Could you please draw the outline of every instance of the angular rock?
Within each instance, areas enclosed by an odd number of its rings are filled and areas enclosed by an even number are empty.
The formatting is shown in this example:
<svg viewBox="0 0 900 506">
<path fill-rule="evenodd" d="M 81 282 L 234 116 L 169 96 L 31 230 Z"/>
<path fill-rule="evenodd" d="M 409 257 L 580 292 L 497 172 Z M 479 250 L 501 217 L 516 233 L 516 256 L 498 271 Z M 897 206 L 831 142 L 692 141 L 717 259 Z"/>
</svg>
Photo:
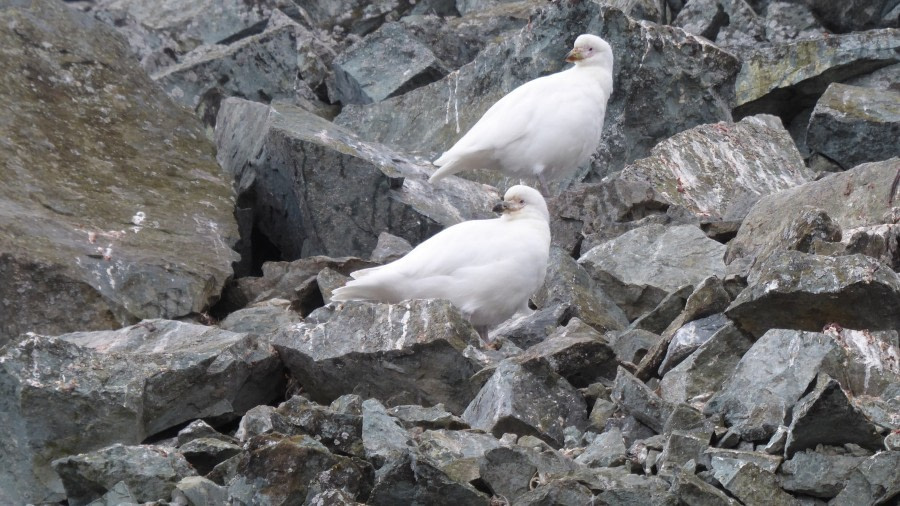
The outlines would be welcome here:
<svg viewBox="0 0 900 506">
<path fill-rule="evenodd" d="M 740 117 L 761 113 L 778 114 L 789 118 L 805 107 L 812 107 L 817 99 L 832 82 L 840 82 L 858 75 L 864 74 L 898 61 L 896 50 L 900 45 L 900 38 L 896 30 L 885 29 L 796 41 L 748 49 L 735 84 L 735 116 Z"/>
<path fill-rule="evenodd" d="M 611 397 L 623 410 L 658 433 L 663 432 L 665 422 L 675 407 L 671 404 L 659 398 L 649 387 L 619 366 Z"/>
<path fill-rule="evenodd" d="M 796 452 L 793 457 L 782 464 L 779 473 L 782 478 L 782 486 L 786 491 L 827 499 L 835 496 L 845 487 L 848 478 L 854 470 L 865 458 L 848 455 L 828 455 L 808 450 Z"/>
<path fill-rule="evenodd" d="M 186 504 L 193 506 L 212 506 L 225 503 L 228 499 L 227 489 L 206 478 L 198 476 L 188 476 L 176 483 L 176 488 L 172 493 L 172 502 Z"/>
<path fill-rule="evenodd" d="M 699 228 L 689 225 L 666 227 L 659 225 L 650 225 L 633 230 L 588 251 L 578 261 L 607 294 L 622 308 L 631 320 L 654 308 L 666 295 L 685 285 L 695 285 L 710 275 L 724 277 L 725 266 L 722 260 L 726 246 L 707 238 Z"/>
<path fill-rule="evenodd" d="M 565 506 L 580 506 L 586 504 L 590 504 L 594 498 L 593 492 L 586 485 L 574 480 L 553 480 L 548 483 L 544 484 L 517 497 L 516 504 L 520 506 L 540 506 L 544 505 Z"/>
<path fill-rule="evenodd" d="M 670 402 L 687 402 L 699 396 L 708 395 L 716 392 L 732 373 L 746 351 L 750 349 L 752 342 L 747 336 L 730 323 L 718 331 L 694 352 L 665 374 L 660 382 L 660 396 Z"/>
<path fill-rule="evenodd" d="M 414 405 L 397 406 L 389 409 L 388 413 L 392 416 L 400 420 L 403 425 L 408 429 L 415 427 L 421 427 L 425 429 L 439 429 L 460 430 L 469 428 L 467 424 L 460 418 L 445 410 L 441 404 L 432 407 L 426 408 Z"/>
<path fill-rule="evenodd" d="M 161 447 L 147 446 L 125 446 L 118 444 L 92 452 L 68 457 L 53 461 L 52 465 L 64 485 L 69 503 L 77 505 L 86 504 L 100 497 L 120 482 L 124 482 L 136 501 L 146 502 L 169 498 L 177 482 L 183 478 L 195 474 L 186 460 L 177 452 L 170 452 Z"/>
<path fill-rule="evenodd" d="M 518 85 L 542 75 L 561 70 L 564 66 L 562 59 L 576 33 L 601 33 L 612 47 L 616 58 L 614 87 L 617 91 L 607 109 L 606 126 L 595 170 L 598 175 L 616 171 L 630 161 L 647 155 L 653 145 L 677 132 L 699 124 L 727 119 L 730 115 L 731 87 L 739 64 L 732 55 L 684 34 L 631 19 L 619 10 L 589 2 L 543 6 L 530 21 L 531 29 L 519 31 L 485 47 L 471 63 L 438 82 L 378 104 L 345 108 L 337 119 L 338 123 L 357 132 L 364 138 L 430 154 L 445 150 L 497 100 Z M 665 87 L 679 89 L 678 97 L 660 91 Z M 496 184 L 499 178 L 495 173 L 482 178 Z M 412 111 L 407 115 L 396 115 L 397 110 Z"/>
<path fill-rule="evenodd" d="M 836 506 L 850 506 L 856 504 L 888 504 L 900 494 L 900 477 L 896 471 L 900 463 L 900 452 L 896 451 L 880 452 L 861 463 L 856 469 L 851 472 L 845 488 L 829 503 Z"/>
<path fill-rule="evenodd" d="M 805 141 L 811 151 L 825 156 L 846 170 L 864 162 L 878 161 L 900 156 L 900 148 L 895 141 L 900 135 L 900 91 L 884 91 L 832 83 L 817 102 L 810 119 Z"/>
<path fill-rule="evenodd" d="M 215 466 L 236 455 L 242 451 L 242 447 L 238 445 L 217 439 L 209 438 L 197 438 L 179 447 L 179 451 L 195 470 L 199 474 L 204 475 L 208 474 Z"/>
<path fill-rule="evenodd" d="M 765 18 L 766 38 L 772 43 L 787 42 L 794 40 L 819 38 L 823 36 L 825 30 L 812 14 L 808 7 L 800 3 L 781 1 L 771 1 L 766 8 Z"/>
<path fill-rule="evenodd" d="M 283 327 L 300 323 L 304 320 L 300 313 L 290 308 L 290 304 L 284 299 L 271 300 L 259 303 L 253 307 L 248 307 L 231 313 L 217 325 L 222 329 L 237 333 L 247 333 L 259 336 L 263 336 L 271 334 Z"/>
<path fill-rule="evenodd" d="M 6 281 L 0 287 L 0 345 L 24 332 L 55 334 L 71 331 L 115 328 L 147 318 L 174 318 L 205 311 L 215 302 L 237 256 L 230 248 L 237 238 L 231 187 L 214 161 L 214 147 L 205 137 L 199 122 L 169 99 L 135 64 L 126 43 L 111 28 L 60 3 L 44 0 L 4 5 L 0 10 L 0 45 L 9 49 L 0 63 L 0 87 L 6 120 L 0 127 L 0 136 L 6 140 L 0 156 L 4 168 L 0 190 L 0 277 Z"/>
<path fill-rule="evenodd" d="M 705 220 L 742 220 L 752 205 L 760 197 L 802 184 L 812 179 L 813 173 L 807 169 L 793 141 L 778 119 L 771 116 L 753 116 L 731 124 L 723 122 L 698 126 L 674 136 L 653 147 L 650 156 L 636 161 L 623 169 L 620 176 L 623 180 L 646 181 L 669 202 L 683 206 Z"/>
<path fill-rule="evenodd" d="M 426 430 L 416 438 L 417 450 L 425 457 L 429 459 L 456 481 L 469 483 L 480 477 L 480 463 L 483 457 L 487 452 L 500 446 L 500 441 L 491 435 L 475 432 L 456 430 Z"/>
<path fill-rule="evenodd" d="M 737 236 L 729 243 L 725 258 L 726 265 L 738 261 L 746 266 L 736 270 L 746 273 L 752 263 L 760 264 L 772 251 L 791 248 L 796 244 L 797 234 L 789 232 L 798 218 L 813 209 L 821 210 L 830 218 L 834 225 L 845 231 L 862 227 L 893 223 L 891 217 L 890 189 L 900 164 L 900 158 L 863 164 L 845 172 L 830 175 L 819 180 L 763 197 L 752 209 L 742 224 Z M 729 265 L 730 272 L 739 264 Z"/>
<path fill-rule="evenodd" d="M 238 208 L 251 210 L 242 234 L 243 241 L 250 241 L 249 232 L 264 235 L 282 257 L 289 260 L 317 254 L 367 256 L 376 244 L 378 235 L 385 230 L 416 244 L 447 226 L 472 218 L 493 216 L 490 210 L 496 197 L 479 185 L 458 180 L 437 189 L 424 180 L 428 172 L 387 147 L 362 141 L 346 130 L 301 109 L 280 102 L 269 106 L 230 97 L 222 102 L 216 129 L 219 162 L 233 178 L 238 189 Z"/>
<path fill-rule="evenodd" d="M 513 502 L 535 485 L 535 476 L 567 475 L 578 467 L 570 459 L 550 449 L 541 450 L 534 448 L 527 448 L 520 445 L 514 445 L 510 447 L 501 447 L 488 451 L 481 462 L 480 475 L 482 479 L 495 496 L 502 496 Z"/>
<path fill-rule="evenodd" d="M 202 420 L 195 420 L 179 431 L 176 440 L 176 446 L 179 447 L 193 440 L 203 438 L 217 439 L 221 441 L 230 442 L 236 442 L 235 439 L 220 433 L 211 426 Z"/>
<path fill-rule="evenodd" d="M 804 2 L 821 22 L 833 33 L 842 33 L 867 30 L 878 27 L 883 17 L 896 3 L 886 0 L 874 0 L 870 1 L 852 0 L 836 4 L 823 0 L 805 0 Z"/>
<path fill-rule="evenodd" d="M 412 36 L 401 23 L 386 23 L 373 33 L 345 50 L 334 59 L 334 85 L 328 92 L 333 102 L 339 102 L 343 104 L 364 104 L 377 102 L 406 93 L 414 89 L 439 80 L 449 72 L 445 65 L 427 47 Z M 403 51 L 396 51 L 399 46 Z"/>
<path fill-rule="evenodd" d="M 757 43 L 765 38 L 765 29 L 762 21 L 745 0 L 688 0 L 671 24 L 682 28 L 689 33 L 701 36 L 716 42 L 720 46 L 743 46 Z"/>
<path fill-rule="evenodd" d="M 796 251 L 780 251 L 772 254 L 758 268 L 758 274 L 750 279 L 748 287 L 742 291 L 726 311 L 726 315 L 741 328 L 758 337 L 773 328 L 789 328 L 813 331 L 835 322 L 849 328 L 879 330 L 900 329 L 900 276 L 873 258 L 858 254 L 838 257 L 811 255 Z"/>
<path fill-rule="evenodd" d="M 393 235 L 383 231 L 378 237 L 377 243 L 370 256 L 371 261 L 378 263 L 385 264 L 391 262 L 404 256 L 413 249 L 409 242 L 402 238 Z"/>
<path fill-rule="evenodd" d="M 658 469 L 660 474 L 670 474 L 687 463 L 692 460 L 696 461 L 699 460 L 703 453 L 709 446 L 709 434 L 703 435 L 698 433 L 676 430 L 670 433 L 665 446 L 656 463 Z"/>
<path fill-rule="evenodd" d="M 636 329 L 626 331 L 619 333 L 610 333 L 606 335 L 615 351 L 619 361 L 623 363 L 627 363 L 636 364 L 640 362 L 649 350 L 653 348 L 660 340 L 660 336 L 651 332 Z"/>
<path fill-rule="evenodd" d="M 674 334 L 666 355 L 659 369 L 660 374 L 664 375 L 708 341 L 714 335 L 731 322 L 722 313 L 715 315 L 693 321 L 683 326 Z"/>
<path fill-rule="evenodd" d="M 823 373 L 818 376 L 816 388 L 800 400 L 793 408 L 793 419 L 789 427 L 785 450 L 785 456 L 789 458 L 799 451 L 815 447 L 820 444 L 831 445 L 839 445 L 853 443 L 872 450 L 882 449 L 884 437 L 878 434 L 876 426 L 859 410 L 853 406 L 837 381 Z"/>
<path fill-rule="evenodd" d="M 475 396 L 480 385 L 469 380 L 482 366 L 463 354 L 468 343 L 477 339 L 474 329 L 449 302 L 440 300 L 409 300 L 396 305 L 349 301 L 338 306 L 329 320 L 323 324 L 307 323 L 283 329 L 270 339 L 292 376 L 316 402 L 328 403 L 345 393 L 356 393 L 365 397 L 375 397 L 390 405 L 407 404 L 445 404 L 452 413 L 460 413 Z"/>
<path fill-rule="evenodd" d="M 599 435 L 585 448 L 583 453 L 576 458 L 575 462 L 591 467 L 612 467 L 624 465 L 626 461 L 627 448 L 625 446 L 622 434 L 619 430 L 614 428 Z"/>
<path fill-rule="evenodd" d="M 651 311 L 634 320 L 628 329 L 640 329 L 659 334 L 663 333 L 669 326 L 681 313 L 684 309 L 688 298 L 693 292 L 693 286 L 689 285 L 685 285 L 678 290 L 670 293 Z"/>
<path fill-rule="evenodd" d="M 750 462 L 741 466 L 732 473 L 725 476 L 716 475 L 716 477 L 728 491 L 744 504 L 762 504 L 784 506 L 793 506 L 798 503 L 792 496 L 781 489 L 774 474 L 763 470 Z"/>
<path fill-rule="evenodd" d="M 782 461 L 781 457 L 753 451 L 716 448 L 710 448 L 705 451 L 705 457 L 710 463 L 710 468 L 715 474 L 717 478 L 720 476 L 729 476 L 746 464 L 752 464 L 765 472 L 774 473 L 779 467 Z"/>
<path fill-rule="evenodd" d="M 528 356 L 547 360 L 552 368 L 576 388 L 582 388 L 603 378 L 613 380 L 617 366 L 615 353 L 601 334 L 577 318 L 573 318 L 566 327 L 559 329 L 542 342 L 528 348 L 525 352 Z"/>
<path fill-rule="evenodd" d="M 544 285 L 534 296 L 534 301 L 538 308 L 555 308 L 565 310 L 568 317 L 576 317 L 600 332 L 623 329 L 628 323 L 627 316 L 591 278 L 585 270 L 569 255 L 558 247 L 551 247 L 551 253 Z"/>
<path fill-rule="evenodd" d="M 136 499 L 125 482 L 120 481 L 99 498 L 91 502 L 89 506 L 116 506 L 133 503 L 138 504 Z M 184 479 L 196 478 L 198 477 L 188 477 Z M 173 491 L 174 495 L 178 491 Z"/>
<path fill-rule="evenodd" d="M 7 430 L 0 435 L 0 466 L 8 472 L 0 478 L 0 487 L 12 503 L 49 501 L 54 497 L 62 498 L 62 485 L 49 469 L 50 460 L 118 443 L 137 444 L 157 432 L 200 417 L 230 416 L 270 400 L 282 390 L 281 366 L 271 348 L 246 335 L 169 321 L 151 320 L 148 326 L 140 325 L 113 332 L 72 334 L 63 339 L 33 336 L 5 349 L 0 361 L 0 390 L 4 391 L 0 422 Z M 103 353 L 69 342 L 66 338 L 88 343 L 100 335 L 113 340 L 95 343 L 100 346 L 117 347 L 132 351 Z"/>
<path fill-rule="evenodd" d="M 362 435 L 363 420 L 358 414 L 340 413 L 312 402 L 300 396 L 294 396 L 278 406 L 269 418 L 273 431 L 288 435 L 299 435 L 303 434 L 311 436 L 323 443 L 329 450 L 339 454 L 363 458 L 365 454 Z M 264 428 L 261 433 L 267 432 L 269 428 Z"/>
<path fill-rule="evenodd" d="M 524 435 L 534 435 L 558 447 L 564 443 L 563 429 L 568 426 L 583 428 L 587 425 L 587 414 L 584 399 L 566 380 L 553 371 L 547 362 L 542 360 L 529 360 L 522 363 L 508 360 L 500 363 L 495 372 L 464 411 L 462 418 L 472 427 L 486 431 L 497 437 L 508 432 Z"/>
<path fill-rule="evenodd" d="M 408 454 L 387 464 L 378 471 L 375 485 L 366 504 L 382 506 L 390 506 L 402 504 L 432 504 L 483 505 L 489 503 L 489 497 L 468 484 L 453 481 L 444 472 L 425 461 L 418 460 Z"/>
<path fill-rule="evenodd" d="M 244 415 L 239 422 L 239 426 L 235 434 L 235 438 L 242 442 L 245 442 L 255 436 L 271 432 L 274 428 L 273 418 L 275 411 L 274 407 L 266 405 L 261 405 L 250 409 Z"/>
<path fill-rule="evenodd" d="M 677 496 L 679 500 L 690 506 L 705 506 L 709 505 L 722 506 L 737 506 L 741 503 L 739 503 L 714 486 L 702 480 L 692 473 L 678 470 L 675 474 L 675 480 L 670 491 Z"/>
<path fill-rule="evenodd" d="M 518 313 L 505 322 L 500 324 L 490 332 L 490 338 L 492 342 L 508 342 L 512 345 L 504 344 L 500 351 L 502 352 L 511 348 L 528 348 L 542 342 L 568 319 L 569 314 L 566 307 L 560 306 L 555 306 L 526 313 L 522 312 Z"/>
<path fill-rule="evenodd" d="M 372 463 L 376 469 L 402 458 L 415 448 L 415 444 L 406 430 L 402 428 L 398 420 L 388 414 L 383 405 L 374 399 L 368 399 L 362 403 L 362 437 L 365 451 L 366 459 Z"/>
</svg>

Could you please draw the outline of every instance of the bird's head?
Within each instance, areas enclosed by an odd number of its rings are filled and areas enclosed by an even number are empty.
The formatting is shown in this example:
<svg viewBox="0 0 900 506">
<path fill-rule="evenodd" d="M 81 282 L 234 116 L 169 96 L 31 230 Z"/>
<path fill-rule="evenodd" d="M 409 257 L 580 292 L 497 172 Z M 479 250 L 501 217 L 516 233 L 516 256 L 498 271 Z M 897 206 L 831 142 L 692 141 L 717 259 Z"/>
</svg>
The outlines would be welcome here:
<svg viewBox="0 0 900 506">
<path fill-rule="evenodd" d="M 528 186 L 522 185 L 516 185 L 509 188 L 504 196 L 503 200 L 494 206 L 493 211 L 500 213 L 511 218 L 526 217 L 533 217 L 537 216 L 549 221 L 549 212 L 545 201 L 540 192 Z"/>
<path fill-rule="evenodd" d="M 598 65 L 608 67 L 611 71 L 613 62 L 613 55 L 611 47 L 606 41 L 599 37 L 591 34 L 581 34 L 575 41 L 573 49 L 567 55 L 565 60 L 579 65 Z"/>
</svg>

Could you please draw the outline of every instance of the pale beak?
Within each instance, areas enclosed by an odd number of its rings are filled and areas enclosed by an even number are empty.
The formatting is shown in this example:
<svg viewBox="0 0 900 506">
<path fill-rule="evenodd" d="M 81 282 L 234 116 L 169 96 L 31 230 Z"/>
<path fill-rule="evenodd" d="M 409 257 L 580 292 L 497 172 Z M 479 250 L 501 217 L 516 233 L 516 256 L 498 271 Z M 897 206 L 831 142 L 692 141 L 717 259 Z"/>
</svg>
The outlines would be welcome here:
<svg viewBox="0 0 900 506">
<path fill-rule="evenodd" d="M 575 62 L 584 59 L 584 56 L 581 49 L 576 47 L 569 52 L 565 57 L 565 61 L 570 62 Z"/>
</svg>

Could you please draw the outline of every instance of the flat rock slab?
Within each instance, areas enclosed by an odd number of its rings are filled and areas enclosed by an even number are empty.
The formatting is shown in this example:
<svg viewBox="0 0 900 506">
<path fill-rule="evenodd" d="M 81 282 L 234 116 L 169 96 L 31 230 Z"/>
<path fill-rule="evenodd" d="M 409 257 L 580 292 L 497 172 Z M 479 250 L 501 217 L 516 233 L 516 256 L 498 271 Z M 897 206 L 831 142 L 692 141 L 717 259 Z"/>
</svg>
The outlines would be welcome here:
<svg viewBox="0 0 900 506">
<path fill-rule="evenodd" d="M 685 207 L 705 220 L 741 220 L 759 197 L 800 185 L 812 179 L 812 172 L 805 167 L 803 160 L 792 139 L 777 117 L 770 116 L 753 116 L 734 123 L 722 122 L 698 126 L 677 134 L 653 147 L 650 156 L 636 161 L 623 169 L 620 177 L 624 180 L 646 181 L 668 201 Z"/>
<path fill-rule="evenodd" d="M 665 423 L 675 408 L 674 404 L 662 399 L 646 385 L 623 368 L 619 367 L 611 395 L 612 400 L 624 411 L 652 429 L 657 433 L 662 433 Z"/>
<path fill-rule="evenodd" d="M 222 102 L 216 129 L 219 162 L 234 177 L 240 199 L 252 203 L 252 215 L 248 221 L 280 251 L 283 258 L 292 259 L 314 255 L 367 257 L 376 245 L 379 233 L 387 231 L 416 245 L 447 226 L 473 218 L 494 217 L 490 210 L 498 196 L 477 184 L 458 180 L 438 188 L 426 183 L 427 171 L 388 147 L 362 141 L 348 131 L 297 107 L 281 103 L 269 106 L 230 97 Z M 249 228 L 241 233 L 245 236 L 251 232 Z"/>
<path fill-rule="evenodd" d="M 0 127 L 0 136 L 6 140 L 0 152 L 0 164 L 5 167 L 0 178 L 0 275 L 6 282 L 0 286 L 0 330 L 0 343 L 27 331 L 47 334 L 114 328 L 148 318 L 174 318 L 205 311 L 219 294 L 237 257 L 230 247 L 237 239 L 232 188 L 215 162 L 215 147 L 205 138 L 200 121 L 175 103 L 133 63 L 133 54 L 112 28 L 57 2 L 43 0 L 0 8 L 0 46 L 5 48 L 0 64 L 0 95 L 7 120 Z"/>
<path fill-rule="evenodd" d="M 330 319 L 320 324 L 305 323 L 285 328 L 272 337 L 272 343 L 292 375 L 314 401 L 327 404 L 345 393 L 377 398 L 390 405 L 413 404 L 433 405 L 441 402 L 453 413 L 461 413 L 476 394 L 480 385 L 469 380 L 482 367 L 479 363 L 464 356 L 463 352 L 470 341 L 477 342 L 477 335 L 472 327 L 449 302 L 436 300 L 411 300 L 396 305 L 349 302 L 338 305 Z"/>
<path fill-rule="evenodd" d="M 818 100 L 810 118 L 806 139 L 807 145 L 812 152 L 823 154 L 846 170 L 864 162 L 877 161 L 900 156 L 900 146 L 897 141 L 900 136 L 900 93 L 896 90 L 879 90 L 833 83 Z"/>
<path fill-rule="evenodd" d="M 900 328 L 900 276 L 875 259 L 860 254 L 835 257 L 808 254 L 796 251 L 782 251 L 771 254 L 759 267 L 758 274 L 750 278 L 748 287 L 739 294 L 725 312 L 739 327 L 758 337 L 771 328 L 791 328 L 803 330 L 819 330 L 832 323 L 855 329 L 887 330 Z"/>
<path fill-rule="evenodd" d="M 617 365 L 615 352 L 601 334 L 578 318 L 573 318 L 564 328 L 560 328 L 541 342 L 532 346 L 525 351 L 526 356 L 546 359 L 554 370 L 569 381 L 574 387 L 583 388 L 602 379 L 612 380 L 615 376 Z"/>
<path fill-rule="evenodd" d="M 835 496 L 845 487 L 850 474 L 866 458 L 849 455 L 828 455 L 808 450 L 795 453 L 791 459 L 784 461 L 778 474 L 782 477 L 783 488 L 788 491 L 827 499 Z"/>
<path fill-rule="evenodd" d="M 845 488 L 829 503 L 838 506 L 851 506 L 855 504 L 871 504 L 888 503 L 891 499 L 895 499 L 900 492 L 900 477 L 896 471 L 900 465 L 900 451 L 882 451 L 862 462 L 850 475 Z"/>
</svg>

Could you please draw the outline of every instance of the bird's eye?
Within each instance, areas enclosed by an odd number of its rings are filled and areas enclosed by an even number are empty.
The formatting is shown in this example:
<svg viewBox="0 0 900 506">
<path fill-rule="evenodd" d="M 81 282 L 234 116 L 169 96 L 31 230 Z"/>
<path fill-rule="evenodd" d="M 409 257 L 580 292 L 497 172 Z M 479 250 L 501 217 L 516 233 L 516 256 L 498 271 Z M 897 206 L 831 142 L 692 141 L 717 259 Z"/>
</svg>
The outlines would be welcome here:
<svg viewBox="0 0 900 506">
<path fill-rule="evenodd" d="M 525 203 L 524 200 L 525 199 L 519 199 L 518 202 L 519 204 L 523 204 Z"/>
</svg>

